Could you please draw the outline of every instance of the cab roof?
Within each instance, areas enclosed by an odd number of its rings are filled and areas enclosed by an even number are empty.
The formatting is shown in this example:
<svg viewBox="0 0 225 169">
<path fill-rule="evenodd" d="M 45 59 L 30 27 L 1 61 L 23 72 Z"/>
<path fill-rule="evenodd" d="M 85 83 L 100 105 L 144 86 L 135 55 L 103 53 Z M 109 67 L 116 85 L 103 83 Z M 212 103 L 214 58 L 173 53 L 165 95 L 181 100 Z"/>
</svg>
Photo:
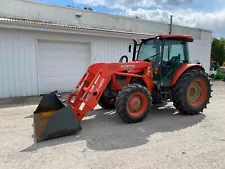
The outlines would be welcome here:
<svg viewBox="0 0 225 169">
<path fill-rule="evenodd" d="M 189 35 L 179 34 L 160 34 L 162 35 L 152 36 L 151 36 L 145 39 L 141 39 L 144 41 L 152 39 L 157 39 L 155 38 L 164 39 L 172 39 L 179 40 L 183 40 L 191 42 L 194 40 L 193 36 Z"/>
</svg>

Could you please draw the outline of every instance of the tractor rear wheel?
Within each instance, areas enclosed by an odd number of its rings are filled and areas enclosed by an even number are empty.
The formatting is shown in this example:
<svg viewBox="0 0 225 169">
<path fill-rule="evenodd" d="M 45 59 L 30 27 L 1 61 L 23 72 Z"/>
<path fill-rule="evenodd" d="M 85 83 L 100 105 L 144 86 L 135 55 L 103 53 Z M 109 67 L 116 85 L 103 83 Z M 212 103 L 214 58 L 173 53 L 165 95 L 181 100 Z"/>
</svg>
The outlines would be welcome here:
<svg viewBox="0 0 225 169">
<path fill-rule="evenodd" d="M 129 85 L 123 88 L 119 93 L 119 94 L 116 99 L 116 111 L 122 120 L 127 123 L 137 123 L 142 121 L 146 118 L 148 113 L 150 112 L 152 104 L 152 100 L 150 92 L 147 89 L 147 88 L 141 85 L 137 84 L 129 84 Z"/>
<path fill-rule="evenodd" d="M 207 75 L 204 70 L 198 69 L 192 69 L 187 71 L 178 79 L 178 80 L 175 85 L 172 89 L 172 94 L 173 104 L 174 106 L 180 113 L 188 115 L 194 115 L 198 114 L 204 110 L 207 106 L 211 97 L 211 91 L 212 93 L 210 81 Z"/>
</svg>

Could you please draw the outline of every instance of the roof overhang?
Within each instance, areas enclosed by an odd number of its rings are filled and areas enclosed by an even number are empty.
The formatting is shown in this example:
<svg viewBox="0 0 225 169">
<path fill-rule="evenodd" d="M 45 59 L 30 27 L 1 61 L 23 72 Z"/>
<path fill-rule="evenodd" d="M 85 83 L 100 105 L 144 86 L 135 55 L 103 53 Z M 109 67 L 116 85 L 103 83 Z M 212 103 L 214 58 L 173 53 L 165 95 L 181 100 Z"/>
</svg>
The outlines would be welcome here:
<svg viewBox="0 0 225 169">
<path fill-rule="evenodd" d="M 96 28 L 84 26 L 71 25 L 57 24 L 52 23 L 33 20 L 22 19 L 12 18 L 0 18 L 0 28 L 14 29 L 30 31 L 34 31 L 49 32 L 56 33 L 75 34 L 80 35 L 108 37 L 117 38 L 130 39 L 135 38 L 139 39 L 148 38 L 149 36 L 153 36 L 153 35 L 142 33 L 130 32 L 119 30 L 114 30 L 112 29 L 110 30 L 102 28 Z"/>
</svg>

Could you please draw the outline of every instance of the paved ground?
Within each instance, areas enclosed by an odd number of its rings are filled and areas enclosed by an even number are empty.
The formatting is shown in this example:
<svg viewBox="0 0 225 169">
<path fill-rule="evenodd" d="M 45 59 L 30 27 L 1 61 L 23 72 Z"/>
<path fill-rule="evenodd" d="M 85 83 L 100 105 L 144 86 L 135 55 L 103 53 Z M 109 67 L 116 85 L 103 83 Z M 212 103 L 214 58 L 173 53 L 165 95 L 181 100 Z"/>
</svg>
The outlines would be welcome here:
<svg viewBox="0 0 225 169">
<path fill-rule="evenodd" d="M 82 123 L 83 130 L 76 136 L 66 137 L 37 144 L 33 143 L 32 113 L 35 109 L 40 99 L 39 97 L 33 98 L 6 100 L 0 101 L 0 169 L 48 169 L 52 168 L 56 169 L 67 168 L 86 169 L 116 168 L 127 169 L 146 169 L 144 168 L 163 169 L 170 168 L 177 169 L 182 168 L 189 169 L 225 168 L 225 95 L 225 83 L 221 82 L 214 82 L 214 91 L 211 103 L 203 114 L 193 117 L 189 116 L 187 117 L 176 114 L 176 110 L 169 104 L 157 110 L 154 108 L 152 113 L 144 122 L 137 124 L 129 125 L 122 123 L 118 116 L 113 111 L 107 112 L 99 109 L 91 113 Z"/>
</svg>

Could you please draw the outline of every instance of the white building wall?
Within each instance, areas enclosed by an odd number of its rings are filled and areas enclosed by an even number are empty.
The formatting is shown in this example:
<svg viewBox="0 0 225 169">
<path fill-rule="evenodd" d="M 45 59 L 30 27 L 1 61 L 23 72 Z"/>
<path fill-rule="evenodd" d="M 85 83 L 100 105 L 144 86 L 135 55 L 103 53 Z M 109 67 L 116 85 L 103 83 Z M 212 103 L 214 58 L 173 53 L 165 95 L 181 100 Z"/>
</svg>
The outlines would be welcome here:
<svg viewBox="0 0 225 169">
<path fill-rule="evenodd" d="M 32 95 L 37 94 L 37 78 L 36 56 L 35 39 L 23 32 L 19 33 L 15 31 L 0 31 L 0 88 L 0 98 L 10 97 L 15 96 L 21 96 Z"/>
<path fill-rule="evenodd" d="M 98 62 L 118 62 L 121 56 L 125 54 L 131 58 L 131 54 L 128 53 L 128 47 L 129 43 L 132 43 L 132 39 L 107 38 L 101 37 L 95 37 L 78 35 L 53 33 L 49 33 L 29 31 L 24 31 L 5 29 L 0 29 L 0 94 L 0 98 L 5 98 L 17 96 L 24 96 L 37 95 L 39 94 L 38 77 L 37 57 L 38 53 L 37 48 L 37 40 L 39 39 L 63 41 L 63 40 L 67 41 L 86 42 L 91 43 L 91 56 L 92 60 L 91 63 Z M 201 40 L 196 39 L 189 45 L 191 61 L 195 62 L 199 60 L 203 65 L 207 72 L 209 71 L 210 62 L 210 58 L 211 44 L 212 37 L 211 33 L 205 32 L 201 32 Z"/>
<path fill-rule="evenodd" d="M 189 47 L 190 59 L 193 63 L 195 63 L 199 61 L 203 66 L 205 69 L 207 73 L 209 73 L 210 65 L 211 50 L 212 34 L 208 32 L 203 32 L 202 30 L 201 35 L 201 40 L 195 39 L 194 42 L 189 43 Z"/>
<path fill-rule="evenodd" d="M 118 39 L 98 37 L 81 36 L 68 34 L 47 33 L 41 32 L 24 31 L 5 29 L 0 29 L 0 94 L 0 98 L 5 98 L 19 96 L 23 96 L 38 95 L 39 93 L 38 79 L 37 56 L 37 40 L 39 39 L 63 41 L 63 40 L 68 41 L 87 42 L 91 43 L 91 51 L 92 63 L 97 62 L 118 62 L 121 56 L 125 54 L 129 56 L 128 50 L 128 46 L 131 41 L 126 39 Z M 74 71 L 76 71 L 76 67 L 74 67 Z"/>
<path fill-rule="evenodd" d="M 129 43 L 132 43 L 132 39 L 130 40 L 115 39 L 99 38 L 95 38 L 91 41 L 93 42 L 92 49 L 93 56 L 92 57 L 92 63 L 97 62 L 118 62 L 121 56 L 125 54 L 131 58 L 131 56 L 128 52 L 128 49 Z"/>
</svg>

